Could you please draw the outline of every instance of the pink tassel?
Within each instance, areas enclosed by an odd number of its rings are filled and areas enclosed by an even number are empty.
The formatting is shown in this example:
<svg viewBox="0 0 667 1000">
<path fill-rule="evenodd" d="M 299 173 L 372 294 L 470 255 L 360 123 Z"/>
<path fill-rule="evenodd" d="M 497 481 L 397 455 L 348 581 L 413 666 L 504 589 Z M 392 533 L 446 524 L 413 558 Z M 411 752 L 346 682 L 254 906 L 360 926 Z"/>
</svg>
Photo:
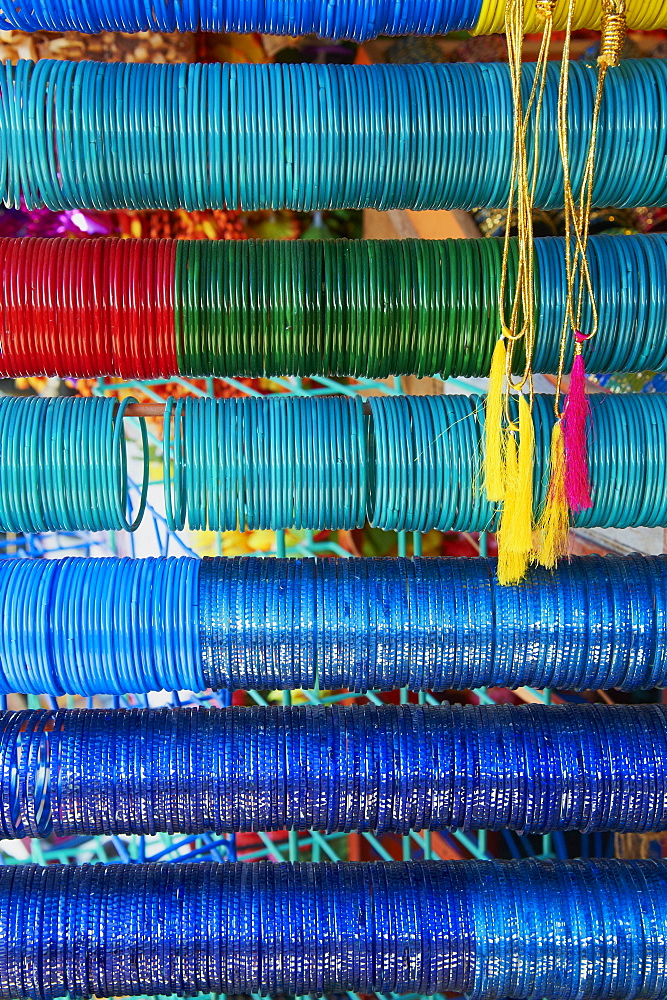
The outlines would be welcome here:
<svg viewBox="0 0 667 1000">
<path fill-rule="evenodd" d="M 566 462 L 565 485 L 568 504 L 573 512 L 590 509 L 592 505 L 588 460 L 586 433 L 590 407 L 586 392 L 586 376 L 584 363 L 581 351 L 581 345 L 587 338 L 577 331 L 575 337 L 577 345 L 570 381 L 568 393 L 564 407 L 562 421 Z"/>
</svg>

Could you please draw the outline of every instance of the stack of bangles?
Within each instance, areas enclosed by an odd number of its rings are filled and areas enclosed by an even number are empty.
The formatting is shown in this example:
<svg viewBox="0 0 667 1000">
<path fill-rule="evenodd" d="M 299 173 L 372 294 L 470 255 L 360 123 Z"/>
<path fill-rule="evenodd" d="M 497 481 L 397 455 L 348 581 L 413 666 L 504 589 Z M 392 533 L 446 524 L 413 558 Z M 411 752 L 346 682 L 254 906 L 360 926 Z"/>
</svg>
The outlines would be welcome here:
<svg viewBox="0 0 667 1000">
<path fill-rule="evenodd" d="M 240 523 L 251 529 L 354 529 L 368 523 L 388 531 L 493 531 L 498 511 L 481 488 L 485 417 L 485 397 L 447 394 L 430 396 L 389 395 L 369 398 L 367 413 L 360 397 L 295 397 L 286 395 L 218 400 L 189 398 L 167 401 L 164 419 L 164 474 L 167 521 L 171 529 L 235 530 Z M 593 504 L 573 517 L 576 527 L 667 527 L 667 493 L 664 488 L 664 464 L 667 459 L 667 397 L 661 394 L 592 395 L 589 428 L 589 464 Z M 554 412 L 552 395 L 533 396 L 533 421 L 535 433 L 534 498 L 538 512 L 546 500 Z"/>
<path fill-rule="evenodd" d="M 486 416 L 484 396 L 455 395 L 371 397 L 365 404 L 359 396 L 308 397 L 283 394 L 237 398 L 169 398 L 165 406 L 156 406 L 163 423 L 164 499 L 168 528 L 229 531 L 263 529 L 351 530 L 367 523 L 391 531 L 493 531 L 498 511 L 479 488 Z M 140 524 L 147 502 L 149 466 L 145 412 L 130 410 L 130 396 L 119 405 L 114 399 L 32 398 L 0 398 L 0 530 L 20 533 L 54 530 L 132 530 Z M 593 506 L 574 515 L 576 527 L 667 527 L 667 492 L 663 489 L 667 442 L 667 398 L 660 393 L 591 396 L 589 459 Z M 550 444 L 554 421 L 553 396 L 534 395 L 532 416 L 535 433 L 534 497 L 538 512 L 547 494 Z M 131 490 L 122 417 L 138 414 L 144 458 L 137 463 L 136 512 L 131 522 L 127 512 Z"/>
<path fill-rule="evenodd" d="M 11 377 L 57 374 L 79 377 L 93 377 L 115 373 L 129 379 L 168 376 L 178 373 L 174 327 L 174 274 L 178 240 L 68 239 L 24 239 L 0 239 L 0 267 L 3 281 L 0 306 L 1 374 Z"/>
<path fill-rule="evenodd" d="M 487 375 L 501 328 L 497 303 L 500 292 L 503 240 L 436 240 L 210 241 L 25 239 L 0 239 L 0 373 L 11 378 L 41 374 L 88 378 L 105 375 L 144 380 L 182 375 L 197 377 L 268 377 L 285 375 L 383 378 L 394 375 L 479 377 Z M 587 366 L 597 372 L 663 371 L 667 366 L 667 292 L 660 277 L 667 272 L 667 234 L 590 237 L 587 254 L 598 313 L 599 331 L 586 350 Z M 533 369 L 545 374 L 557 374 L 566 306 L 564 239 L 546 238 L 535 241 L 534 284 L 537 317 Z M 509 243 L 510 289 L 518 266 L 517 240 Z M 525 358 L 520 341 L 514 354 L 515 373 L 523 372 Z M 593 324 L 587 297 L 581 323 L 586 330 Z M 572 342 L 566 344 L 566 358 L 573 358 Z"/>
<path fill-rule="evenodd" d="M 0 1000 L 55 1000 L 64 997 L 466 997 L 470 1000 L 664 1000 L 667 997 L 667 860 L 567 860 L 566 833 L 652 835 L 667 830 L 667 705 L 615 705 L 601 692 L 667 686 L 667 555 L 549 559 L 565 550 L 569 528 L 667 528 L 667 393 L 586 394 L 586 365 L 598 372 L 667 372 L 667 235 L 569 239 L 575 198 L 577 220 L 592 209 L 667 205 L 667 59 L 612 59 L 627 29 L 667 29 L 667 0 L 0 0 L 0 31 L 257 32 L 361 41 L 380 36 L 507 32 L 510 63 L 121 63 L 11 60 L 0 65 L 0 206 L 27 211 L 493 210 L 518 191 L 537 210 L 563 209 L 567 240 L 532 242 L 534 261 L 524 266 L 527 239 L 450 241 L 243 241 L 0 239 L 0 378 L 39 374 L 99 380 L 92 398 L 0 396 L 0 534 L 136 531 L 148 509 L 166 553 L 173 532 L 350 531 L 367 526 L 414 536 L 415 553 L 427 531 L 497 532 L 501 548 L 528 566 L 521 582 L 501 587 L 498 559 L 0 558 L 0 838 L 71 838 L 48 845 L 40 865 L 4 864 L 0 851 Z M 393 376 L 486 376 L 493 371 L 485 394 L 404 395 L 399 381 L 364 399 L 349 381 Z M 601 58 L 561 64 L 547 58 L 554 31 L 601 27 Z M 52 864 L 93 837 L 110 837 L 109 855 L 133 863 L 125 837 L 160 837 L 138 846 L 140 864 Z M 484 830 L 551 838 L 527 861 L 482 861 L 490 855 Z M 184 376 L 207 379 L 207 389 L 142 404 L 124 392 L 137 385 Z M 496 449 L 504 508 L 482 487 L 491 429 L 510 444 Z M 555 688 L 564 704 L 500 704 L 485 689 L 517 689 L 523 701 Z M 353 830 L 368 840 L 382 862 L 318 864 L 351 856 Z M 511 36 L 524 30 L 542 35 L 538 63 L 523 63 Z M 512 333 L 535 310 L 535 337 L 525 333 L 506 369 L 496 362 Z M 163 477 L 151 484 L 148 420 L 154 419 Z M 50 707 L 9 712 L 7 695 L 45 696 Z M 533 393 L 532 371 L 558 375 L 556 396 Z M 299 691 L 306 704 L 269 706 L 269 691 Z M 123 710 L 155 690 L 171 708 Z M 284 393 L 233 380 L 282 376 Z M 450 705 L 442 692 L 471 690 L 481 704 Z M 57 696 L 89 696 L 88 709 L 59 709 Z M 590 498 L 574 504 L 570 481 L 578 471 Z M 245 393 L 220 399 L 214 377 Z M 252 707 L 232 706 L 232 690 L 247 691 Z M 237 834 L 259 833 L 237 856 Z M 315 863 L 281 863 L 311 849 Z M 571 693 L 596 690 L 609 705 Z M 561 377 L 573 372 L 562 411 Z"/>
<path fill-rule="evenodd" d="M 535 833 L 574 829 L 587 832 L 667 830 L 667 706 L 424 706 L 360 705 L 278 707 L 0 712 L 0 832 L 3 838 L 85 835 L 275 831 L 290 829 L 335 832 L 372 831 L 378 835 L 431 829 L 512 830 Z M 535 794 L 536 775 L 540 776 L 540 795 Z"/>
<path fill-rule="evenodd" d="M 200 992 L 227 995 L 282 996 L 365 994 L 464 995 L 474 1000 L 557 996 L 558 1000 L 658 1000 L 667 994 L 667 861 L 463 861 L 347 863 L 197 862 L 188 863 L 0 865 L 0 922 L 11 937 L 3 950 L 0 1000 L 53 1000 L 60 997 L 197 996 Z"/>
<path fill-rule="evenodd" d="M 146 509 L 149 475 L 148 437 L 145 419 L 139 419 L 139 433 L 143 454 L 143 470 L 134 518 L 129 516 L 128 450 L 125 422 L 126 412 L 137 401 L 129 395 L 119 404 L 115 399 L 96 397 L 84 400 L 74 397 L 6 397 L 0 397 L 0 530 L 13 532 L 137 530 Z"/>
<path fill-rule="evenodd" d="M 343 4 L 317 0 L 306 4 L 286 5 L 275 0 L 245 0 L 241 3 L 229 0 L 156 0 L 69 0 L 68 4 L 56 4 L 49 0 L 32 0 L 27 4 L 6 0 L 0 13 L 0 28 L 18 28 L 29 31 L 35 30 L 97 32 L 108 30 L 131 32 L 151 30 L 172 32 L 176 31 L 253 32 L 294 36 L 312 34 L 331 39 L 342 38 L 361 41 L 381 35 L 431 35 L 464 30 L 480 35 L 503 31 L 505 24 L 506 5 L 503 0 L 357 0 Z M 667 13 L 661 0 L 627 0 L 626 15 L 629 28 L 647 30 L 667 28 Z M 601 7 L 599 0 L 577 0 L 574 6 L 573 29 L 599 28 Z M 528 33 L 541 31 L 544 23 L 535 0 L 525 2 L 525 29 Z M 568 4 L 561 0 L 555 5 L 554 26 L 559 31 L 565 29 Z"/>
<path fill-rule="evenodd" d="M 505 63 L 348 66 L 331 64 L 136 64 L 43 60 L 0 65 L 0 200 L 8 207 L 63 209 L 288 209 L 302 212 L 323 209 L 492 209 L 506 202 L 512 174 L 513 90 L 510 69 Z M 626 59 L 606 80 L 600 107 L 592 207 L 654 206 L 667 204 L 664 119 L 667 114 L 667 59 Z M 560 65 L 547 63 L 543 107 L 535 140 L 541 151 L 533 190 L 535 208 L 563 208 L 563 179 L 560 163 L 558 116 Z M 570 68 L 569 137 L 572 188 L 577 191 L 582 184 L 596 100 L 597 69 L 587 63 L 573 62 Z M 527 62 L 522 69 L 524 87 L 530 92 L 537 66 Z"/>
<path fill-rule="evenodd" d="M 491 685 L 577 690 L 605 689 L 644 690 L 667 686 L 667 556 L 611 558 L 593 556 L 563 561 L 553 572 L 532 567 L 521 584 L 500 586 L 493 559 L 304 559 L 288 558 L 0 559 L 0 694 L 15 692 L 53 695 L 138 694 L 163 690 L 394 690 L 402 687 L 420 691 L 466 690 Z"/>
</svg>

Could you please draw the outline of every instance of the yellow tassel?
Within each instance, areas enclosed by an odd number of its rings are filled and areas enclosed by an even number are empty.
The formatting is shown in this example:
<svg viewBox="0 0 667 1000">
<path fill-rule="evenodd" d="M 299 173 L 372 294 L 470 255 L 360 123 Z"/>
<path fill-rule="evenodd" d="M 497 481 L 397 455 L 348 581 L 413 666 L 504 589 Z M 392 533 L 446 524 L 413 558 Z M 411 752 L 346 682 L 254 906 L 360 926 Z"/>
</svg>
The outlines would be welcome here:
<svg viewBox="0 0 667 1000">
<path fill-rule="evenodd" d="M 518 449 L 515 434 L 511 431 L 507 438 L 505 471 L 506 493 L 497 537 L 498 543 L 498 578 L 501 585 L 519 582 L 525 575 L 533 549 L 533 492 L 532 487 L 534 452 L 534 430 L 532 416 L 527 400 L 522 394 L 519 398 L 519 436 Z"/>
<path fill-rule="evenodd" d="M 527 557 L 514 549 L 508 542 L 512 532 L 510 526 L 514 518 L 512 499 L 515 496 L 518 484 L 518 457 L 515 433 L 510 432 L 507 439 L 505 469 L 506 496 L 497 533 L 498 555 L 497 571 L 499 583 L 505 585 L 517 582 L 521 579 L 527 568 Z"/>
<path fill-rule="evenodd" d="M 532 414 L 527 398 L 522 393 L 518 399 L 519 429 L 518 470 L 516 496 L 514 502 L 513 531 L 512 542 L 517 551 L 532 553 L 533 547 L 533 480 L 535 437 Z"/>
<path fill-rule="evenodd" d="M 537 555 L 539 563 L 547 568 L 554 568 L 560 558 L 568 554 L 570 521 L 565 484 L 566 462 L 561 420 L 557 420 L 552 431 L 550 454 L 550 475 L 547 499 L 538 524 L 539 546 Z"/>
<path fill-rule="evenodd" d="M 489 501 L 498 502 L 503 500 L 505 493 L 505 435 L 503 425 L 503 389 L 506 370 L 506 348 L 504 339 L 500 337 L 493 352 L 486 406 L 485 431 L 484 475 L 486 495 Z"/>
</svg>

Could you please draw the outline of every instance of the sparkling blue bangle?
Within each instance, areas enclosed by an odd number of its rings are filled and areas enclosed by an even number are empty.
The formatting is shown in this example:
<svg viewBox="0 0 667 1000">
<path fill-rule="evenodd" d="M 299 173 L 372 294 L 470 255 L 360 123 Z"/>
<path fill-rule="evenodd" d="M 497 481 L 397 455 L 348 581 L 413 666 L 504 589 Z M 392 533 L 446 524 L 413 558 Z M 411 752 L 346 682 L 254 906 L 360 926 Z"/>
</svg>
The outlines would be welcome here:
<svg viewBox="0 0 667 1000">
<path fill-rule="evenodd" d="M 394 706 L 321 709 L 308 706 L 261 709 L 22 712 L 0 714 L 0 773 L 5 837 L 86 835 L 271 831 L 284 829 L 407 833 L 412 829 L 509 829 L 538 835 L 557 830 L 640 832 L 666 829 L 667 711 L 663 706 Z M 328 765 L 322 769 L 321 748 L 328 748 Z M 221 819 L 217 803 L 225 803 Z"/>
<path fill-rule="evenodd" d="M 149 993 L 315 993 L 339 991 L 486 994 L 513 998 L 558 995 L 566 1000 L 582 996 L 634 996 L 641 1000 L 665 994 L 664 940 L 666 863 L 651 861 L 526 861 L 347 864 L 214 863 L 56 866 L 4 866 L 0 871 L 0 907 L 8 938 L 0 953 L 0 985 L 3 998 L 55 998 L 66 994 L 107 996 Z"/>
</svg>

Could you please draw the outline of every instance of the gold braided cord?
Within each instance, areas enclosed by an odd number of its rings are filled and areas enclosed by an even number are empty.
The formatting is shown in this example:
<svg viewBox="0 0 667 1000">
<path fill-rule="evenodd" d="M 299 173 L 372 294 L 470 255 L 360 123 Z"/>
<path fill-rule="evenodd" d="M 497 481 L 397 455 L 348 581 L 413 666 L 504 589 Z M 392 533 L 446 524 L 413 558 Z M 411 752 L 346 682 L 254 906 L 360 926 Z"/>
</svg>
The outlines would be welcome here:
<svg viewBox="0 0 667 1000">
<path fill-rule="evenodd" d="M 618 66 L 620 61 L 627 34 L 626 17 L 626 3 L 622 0 L 616 4 L 609 0 L 603 3 L 603 9 L 601 22 L 602 28 L 600 51 L 598 58 L 598 65 L 605 69 Z"/>
<path fill-rule="evenodd" d="M 570 41 L 575 0 L 570 0 L 558 95 L 558 135 L 564 178 L 565 259 L 567 289 L 566 314 L 561 340 L 554 406 L 558 417 L 561 391 L 569 333 L 581 331 L 584 295 L 588 295 L 593 320 L 591 330 L 585 333 L 585 340 L 596 336 L 599 320 L 587 256 L 587 250 L 594 183 L 594 173 L 600 113 L 606 75 L 609 68 L 618 65 L 626 36 L 625 19 L 626 0 L 602 0 L 602 16 L 603 32 L 598 60 L 598 77 L 589 144 L 582 179 L 580 197 L 577 205 L 571 183 L 567 115 L 568 110 Z M 576 307 L 574 301 L 574 290 L 578 281 L 579 285 Z M 581 343 L 576 343 L 575 353 L 581 352 Z"/>
<path fill-rule="evenodd" d="M 507 290 L 510 237 L 510 226 L 506 226 L 502 259 L 499 307 L 503 334 L 507 343 L 506 377 L 508 389 L 518 391 L 527 386 L 532 404 L 533 390 L 532 365 L 535 341 L 533 207 L 540 152 L 539 129 L 545 88 L 548 57 L 551 39 L 551 21 L 549 16 L 555 5 L 555 0 L 543 0 L 546 21 L 531 91 L 524 111 L 521 86 L 522 67 L 523 27 L 525 16 L 525 0 L 506 0 L 505 21 L 514 112 L 512 163 L 507 213 L 509 220 L 516 208 L 518 241 L 518 267 L 510 317 L 506 318 L 505 306 Z M 523 374 L 517 382 L 513 381 L 513 360 L 515 344 L 522 338 L 524 342 L 526 360 Z M 534 137 L 532 160 L 530 167 L 527 149 L 527 138 L 532 116 Z M 509 422 L 509 390 L 506 399 L 506 415 Z"/>
</svg>

